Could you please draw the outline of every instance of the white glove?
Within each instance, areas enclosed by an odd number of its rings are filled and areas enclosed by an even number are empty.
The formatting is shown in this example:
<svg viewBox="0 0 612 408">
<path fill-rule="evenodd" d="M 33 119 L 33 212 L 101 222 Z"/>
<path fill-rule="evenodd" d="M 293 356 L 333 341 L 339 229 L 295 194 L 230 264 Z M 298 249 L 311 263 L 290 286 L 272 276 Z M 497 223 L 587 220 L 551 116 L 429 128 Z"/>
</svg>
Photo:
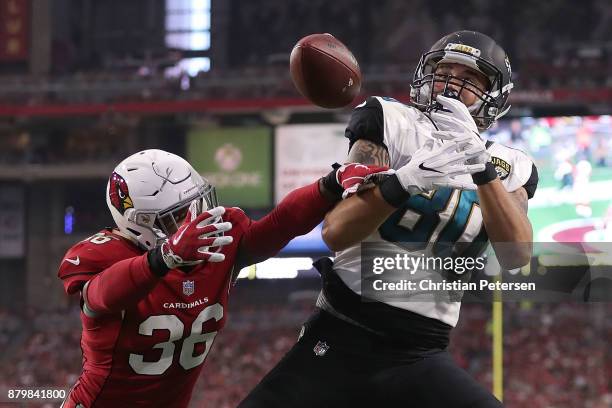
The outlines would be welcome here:
<svg viewBox="0 0 612 408">
<path fill-rule="evenodd" d="M 467 107 L 461 101 L 441 95 L 437 95 L 436 100 L 446 110 L 436 110 L 431 112 L 431 117 L 435 123 L 439 130 L 431 133 L 433 136 L 439 139 L 458 142 L 469 142 L 465 149 L 471 154 L 481 153 L 466 163 L 471 164 L 487 163 L 490 159 L 490 154 L 487 152 L 485 143 L 481 137 L 476 124 Z"/>
<path fill-rule="evenodd" d="M 448 187 L 456 189 L 473 190 L 477 188 L 473 182 L 464 182 L 457 180 L 456 176 L 475 173 L 485 170 L 485 165 L 481 163 L 475 164 L 466 164 L 467 161 L 481 154 L 481 152 L 471 153 L 465 148 L 469 146 L 470 141 L 466 140 L 446 142 L 434 148 L 435 140 L 429 139 L 425 145 L 414 153 L 409 163 L 397 170 L 395 174 L 403 188 L 411 195 L 429 191 L 434 189 Z"/>
</svg>

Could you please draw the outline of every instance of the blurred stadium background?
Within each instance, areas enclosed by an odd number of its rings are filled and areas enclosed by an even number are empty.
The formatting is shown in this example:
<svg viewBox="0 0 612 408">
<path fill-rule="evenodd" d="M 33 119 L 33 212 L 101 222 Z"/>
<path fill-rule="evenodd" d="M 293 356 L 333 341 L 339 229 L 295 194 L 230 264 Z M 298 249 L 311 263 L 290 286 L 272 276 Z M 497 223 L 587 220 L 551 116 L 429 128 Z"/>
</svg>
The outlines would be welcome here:
<svg viewBox="0 0 612 408">
<path fill-rule="evenodd" d="M 342 135 L 351 109 L 330 111 L 313 107 L 296 92 L 289 76 L 288 59 L 293 43 L 306 34 L 330 31 L 354 52 L 364 72 L 363 95 L 387 95 L 407 102 L 413 70 L 421 53 L 443 34 L 465 28 L 481 31 L 498 40 L 510 55 L 515 78 L 511 114 L 488 133 L 490 138 L 530 152 L 540 168 L 540 184 L 529 210 L 537 241 L 611 241 L 612 235 L 612 5 L 606 0 L 528 2 L 489 0 L 450 1 L 284 0 L 249 1 L 245 0 L 1 0 L 0 11 L 0 391 L 25 386 L 69 387 L 80 372 L 78 300 L 65 297 L 55 271 L 67 247 L 112 223 L 104 199 L 106 179 L 117 162 L 138 149 L 161 148 L 183 156 L 216 185 L 223 204 L 244 207 L 253 218 L 261 217 L 290 190 L 327 172 L 329 164 L 343 159 L 348 145 Z M 524 302 L 505 305 L 503 313 L 504 400 L 508 407 L 612 408 L 611 304 L 535 304 Z M 293 344 L 319 290 L 318 276 L 311 268 L 311 260 L 328 253 L 317 230 L 291 244 L 276 259 L 245 271 L 232 297 L 229 323 L 206 362 L 192 405 L 218 408 L 234 407 Z M 491 304 L 465 304 L 451 347 L 461 365 L 487 386 L 493 386 Z M 12 406 L 56 406 L 33 403 Z"/>
</svg>

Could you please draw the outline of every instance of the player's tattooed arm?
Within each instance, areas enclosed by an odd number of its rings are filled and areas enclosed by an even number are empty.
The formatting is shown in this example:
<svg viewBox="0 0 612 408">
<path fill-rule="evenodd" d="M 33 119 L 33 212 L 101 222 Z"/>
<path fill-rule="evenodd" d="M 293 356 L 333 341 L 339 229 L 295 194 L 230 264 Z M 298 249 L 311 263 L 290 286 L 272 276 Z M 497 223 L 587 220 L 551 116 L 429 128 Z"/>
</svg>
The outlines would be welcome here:
<svg viewBox="0 0 612 408">
<path fill-rule="evenodd" d="M 357 163 L 382 166 L 389 166 L 390 162 L 389 154 L 385 146 L 373 142 L 368 140 L 360 139 L 354 143 L 349 152 L 349 154 L 346 160 L 347 163 Z"/>
<path fill-rule="evenodd" d="M 342 250 L 361 241 L 379 227 L 390 214 L 397 209 L 387 203 L 381 194 L 379 188 L 372 188 L 341 201 L 326 215 L 323 227 L 322 236 L 328 247 L 334 251 Z M 385 146 L 367 140 L 359 139 L 352 146 L 348 156 L 346 162 L 383 166 L 389 166 L 390 161 L 388 152 Z"/>
</svg>

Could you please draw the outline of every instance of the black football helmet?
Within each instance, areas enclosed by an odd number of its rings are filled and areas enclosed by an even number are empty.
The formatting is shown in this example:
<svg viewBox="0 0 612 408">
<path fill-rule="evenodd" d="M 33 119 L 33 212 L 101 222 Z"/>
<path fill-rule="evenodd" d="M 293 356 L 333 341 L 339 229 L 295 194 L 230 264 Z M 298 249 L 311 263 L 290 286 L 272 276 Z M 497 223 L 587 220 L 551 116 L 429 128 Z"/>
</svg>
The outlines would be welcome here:
<svg viewBox="0 0 612 408">
<path fill-rule="evenodd" d="M 486 130 L 498 119 L 507 113 L 510 108 L 508 97 L 510 92 L 513 87 L 510 61 L 504 50 L 491 38 L 481 33 L 473 31 L 459 31 L 447 35 L 436 42 L 429 51 L 422 55 L 414 75 L 411 92 L 411 97 L 413 104 L 424 110 L 430 110 L 436 106 L 436 102 L 433 96 L 434 86 L 434 81 L 446 82 L 442 94 L 452 95 L 457 93 L 447 88 L 450 83 L 461 86 L 459 93 L 464 90 L 472 92 L 478 97 L 478 101 L 468 108 L 480 130 Z M 479 87 L 469 81 L 450 75 L 435 74 L 436 66 L 441 63 L 456 63 L 464 65 L 479 71 L 488 78 L 488 89 L 479 89 L 481 93 L 477 93 L 472 90 Z"/>
</svg>

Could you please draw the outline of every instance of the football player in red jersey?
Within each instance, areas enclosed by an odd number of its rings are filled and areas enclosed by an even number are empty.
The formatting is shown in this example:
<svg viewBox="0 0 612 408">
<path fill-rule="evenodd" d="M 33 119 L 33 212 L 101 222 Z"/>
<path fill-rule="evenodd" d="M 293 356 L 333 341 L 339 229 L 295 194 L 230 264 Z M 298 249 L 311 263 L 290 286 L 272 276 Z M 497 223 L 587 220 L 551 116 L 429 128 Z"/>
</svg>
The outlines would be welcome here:
<svg viewBox="0 0 612 408">
<path fill-rule="evenodd" d="M 67 294 L 81 293 L 83 370 L 62 406 L 91 408 L 104 407 L 187 407 L 196 380 L 216 335 L 226 322 L 228 294 L 241 268 L 274 255 L 291 239 L 313 229 L 345 191 L 354 191 L 366 175 L 385 169 L 360 165 L 346 165 L 310 185 L 294 190 L 270 214 L 258 221 L 250 220 L 241 209 L 218 207 L 214 187 L 201 177 L 187 161 L 173 154 L 158 150 L 146 150 L 128 157 L 116 167 L 108 182 L 106 200 L 117 227 L 105 229 L 71 247 L 60 264 L 58 275 Z"/>
</svg>

